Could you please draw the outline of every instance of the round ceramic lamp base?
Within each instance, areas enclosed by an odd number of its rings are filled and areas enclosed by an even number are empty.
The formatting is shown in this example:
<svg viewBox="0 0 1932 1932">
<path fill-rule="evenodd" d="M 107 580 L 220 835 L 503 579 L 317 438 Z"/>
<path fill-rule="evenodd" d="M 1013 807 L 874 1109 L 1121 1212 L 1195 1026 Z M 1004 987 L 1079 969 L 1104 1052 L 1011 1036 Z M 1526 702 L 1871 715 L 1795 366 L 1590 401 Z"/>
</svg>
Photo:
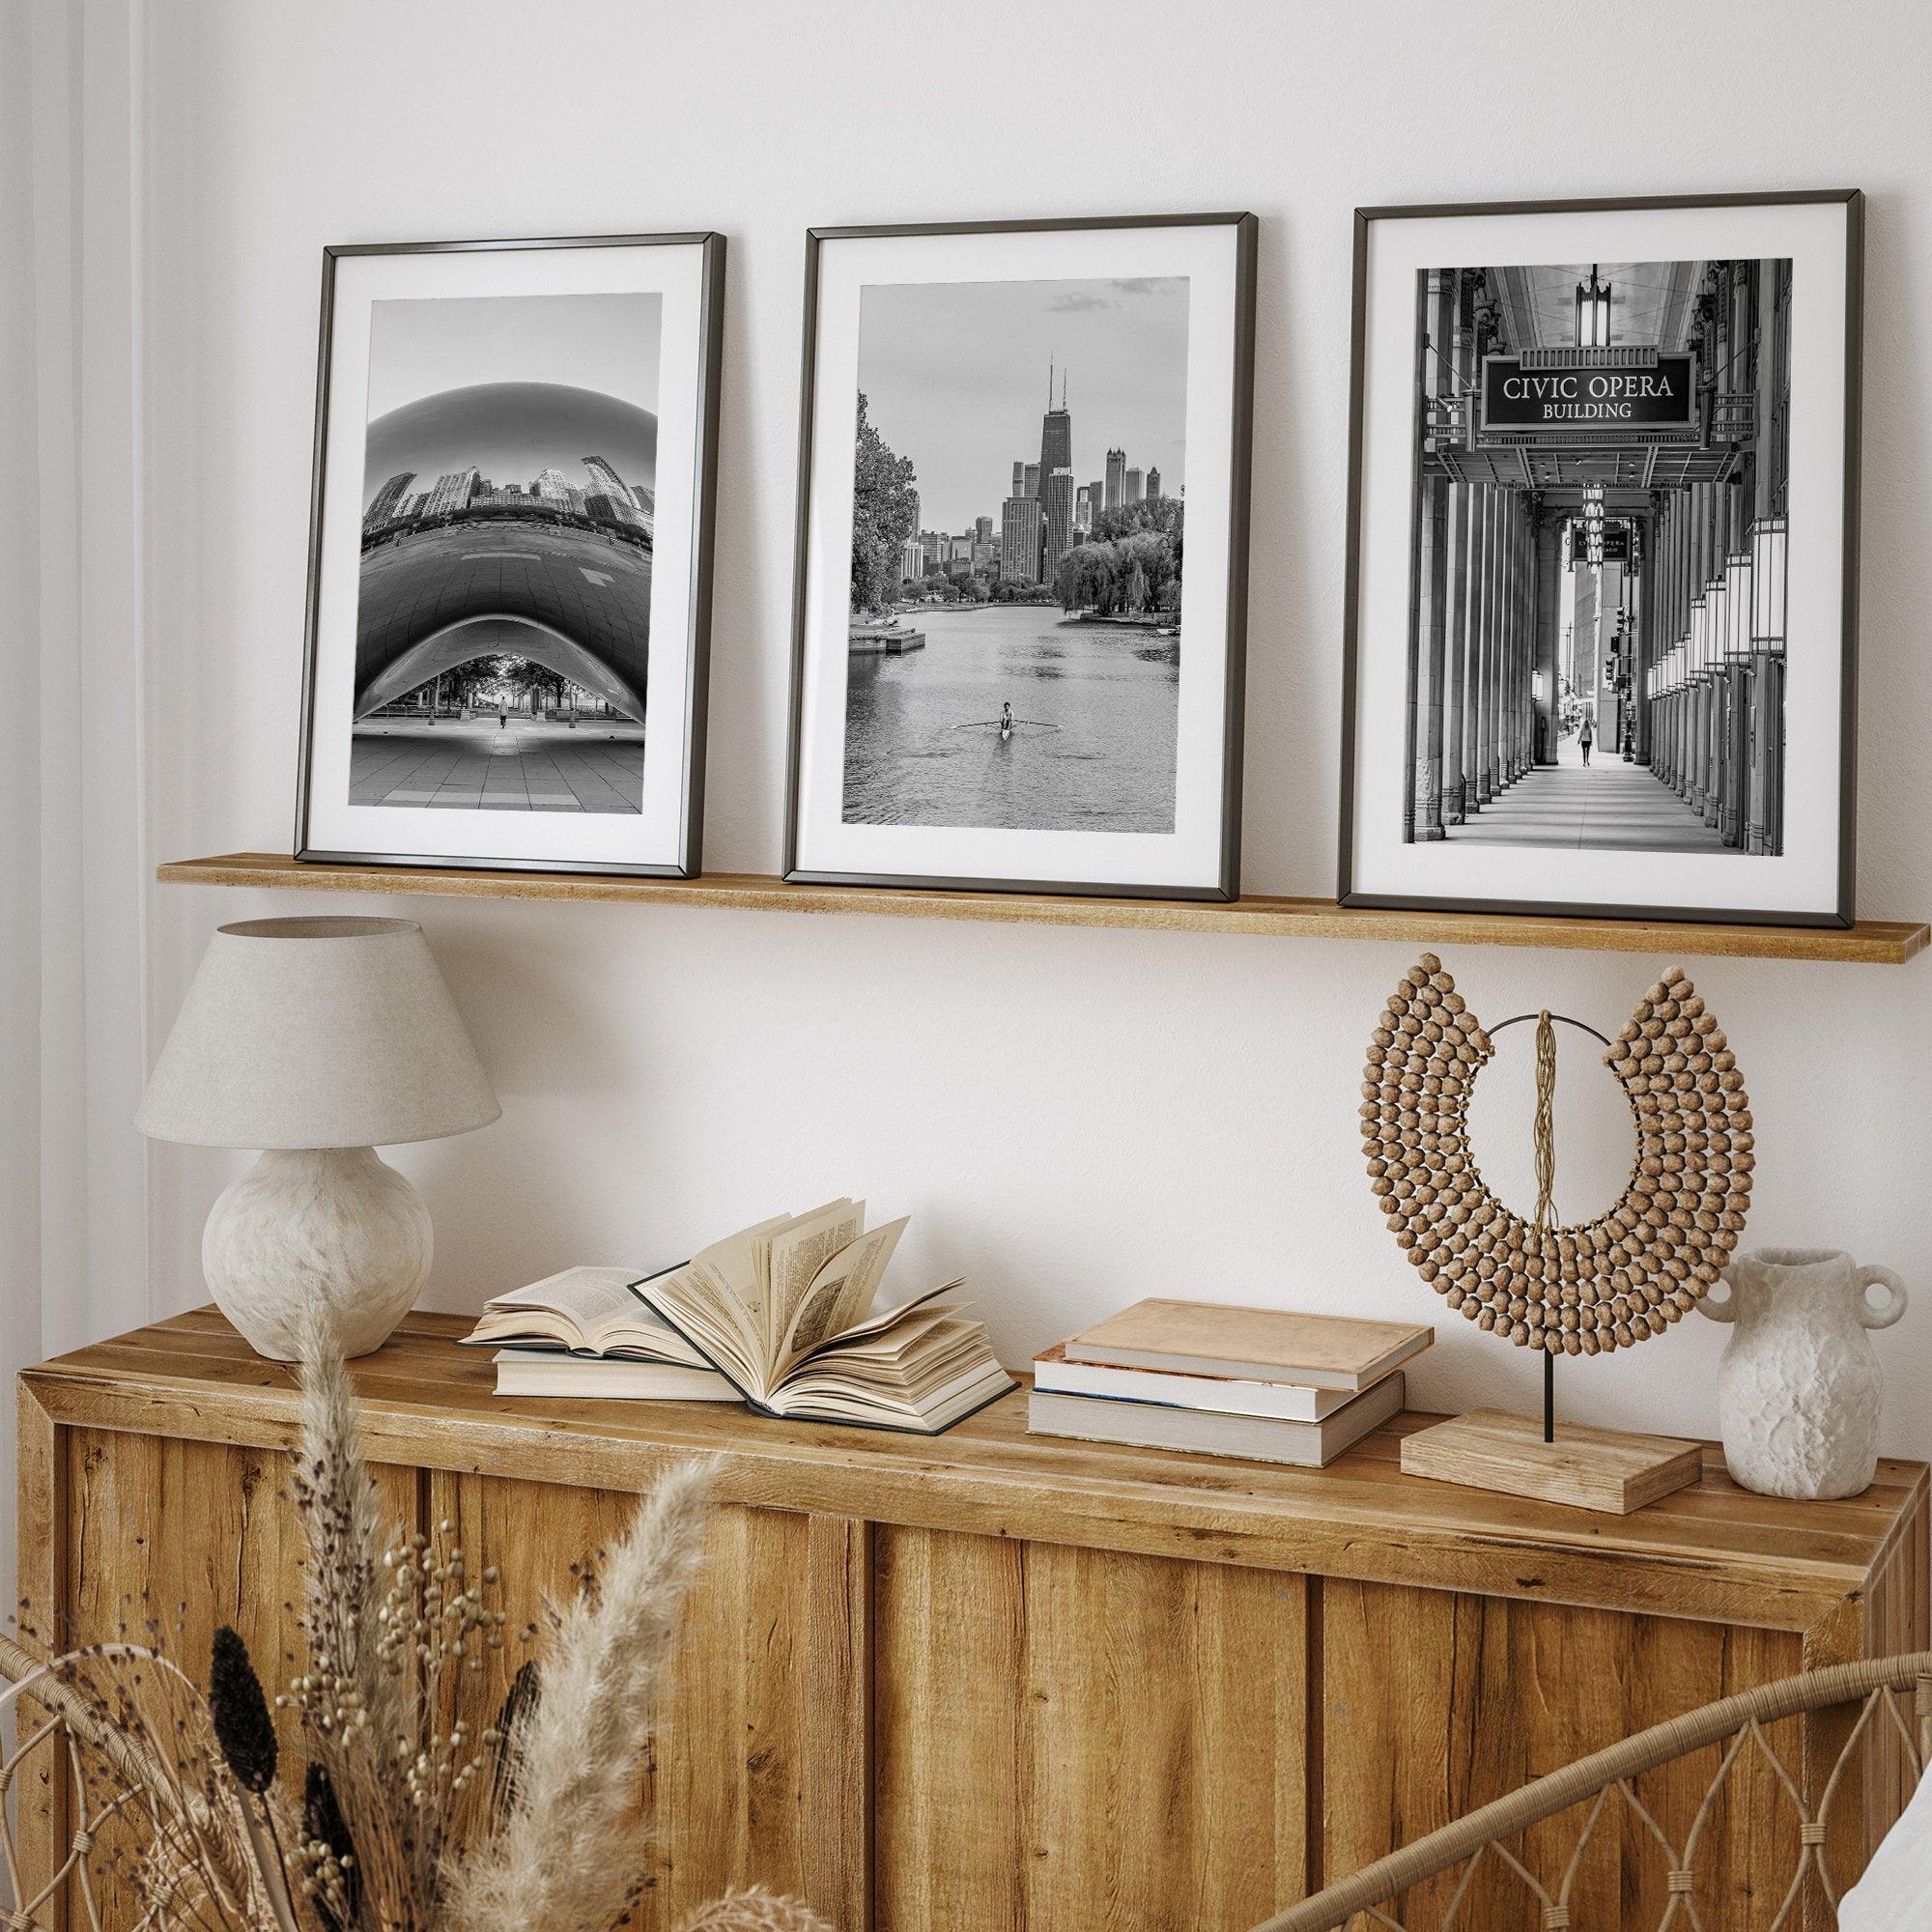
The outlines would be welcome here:
<svg viewBox="0 0 1932 1932">
<path fill-rule="evenodd" d="M 381 1346 L 413 1304 L 427 1277 L 432 1252 L 431 1221 L 421 1199 L 407 1179 L 365 1148 L 269 1151 L 216 1199 L 202 1237 L 204 1273 L 217 1306 L 260 1355 L 282 1362 L 299 1359 L 303 1311 L 313 1306 L 323 1308 L 346 1356 L 362 1355 Z"/>
</svg>

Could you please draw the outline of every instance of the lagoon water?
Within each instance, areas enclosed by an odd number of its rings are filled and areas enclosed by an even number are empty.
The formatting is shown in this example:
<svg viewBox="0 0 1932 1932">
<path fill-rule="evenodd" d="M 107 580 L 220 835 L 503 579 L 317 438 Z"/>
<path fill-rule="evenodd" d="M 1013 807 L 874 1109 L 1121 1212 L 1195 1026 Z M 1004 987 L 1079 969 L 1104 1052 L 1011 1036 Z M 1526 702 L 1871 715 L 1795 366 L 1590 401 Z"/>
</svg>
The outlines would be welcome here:
<svg viewBox="0 0 1932 1932">
<path fill-rule="evenodd" d="M 1065 622 L 1057 606 L 997 605 L 957 609 L 932 607 L 904 614 L 903 624 L 925 632 L 926 648 L 899 656 L 856 654 L 848 659 L 843 819 L 850 823 L 1011 829 L 1171 833 L 1174 827 L 1179 639 L 1123 627 Z M 1004 742 L 996 725 L 1007 700 L 1019 724 Z"/>
</svg>

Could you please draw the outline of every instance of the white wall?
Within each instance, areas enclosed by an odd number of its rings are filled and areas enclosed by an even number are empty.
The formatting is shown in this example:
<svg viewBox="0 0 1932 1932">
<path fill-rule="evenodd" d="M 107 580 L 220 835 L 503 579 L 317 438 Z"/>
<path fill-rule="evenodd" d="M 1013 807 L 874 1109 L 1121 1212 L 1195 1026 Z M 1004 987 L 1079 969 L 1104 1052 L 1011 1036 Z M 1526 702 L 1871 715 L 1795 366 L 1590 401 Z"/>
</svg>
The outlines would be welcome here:
<svg viewBox="0 0 1932 1932">
<path fill-rule="evenodd" d="M 1374 202 L 1857 185 L 1869 192 L 1861 909 L 1878 917 L 1932 913 L 1922 609 L 1932 446 L 1932 161 L 1922 116 L 1932 33 L 1917 6 L 1631 5 L 1605 10 L 1167 4 L 1009 13 L 877 4 L 691 6 L 358 0 L 298 8 L 209 0 L 150 18 L 146 471 L 150 538 L 146 838 L 156 855 L 287 846 L 294 788 L 319 254 L 326 242 L 718 227 L 730 237 L 706 857 L 714 868 L 774 869 L 780 848 L 802 245 L 809 223 L 1252 208 L 1262 218 L 1244 879 L 1250 891 L 1332 891 L 1341 646 L 1350 209 Z M 1397 1256 L 1370 1204 L 1353 1130 L 1361 1048 L 1383 991 L 1410 961 L 1400 947 L 666 910 L 416 902 L 504 1098 L 499 1125 L 396 1156 L 424 1186 L 439 1223 L 433 1301 L 450 1308 L 577 1259 L 656 1263 L 754 1216 L 849 1189 L 916 1218 L 912 1266 L 958 1267 L 1012 1359 L 1121 1301 L 1153 1291 L 1428 1319 L 1442 1311 Z M 1921 1299 L 1879 1345 L 1890 1368 L 1889 1448 L 1932 1455 L 1932 1271 L 1925 1270 L 1929 965 L 1900 970 L 1690 960 L 1747 1070 L 1760 1129 L 1752 1240 L 1835 1243 L 1904 1268 Z M 1564 1368 L 1565 1400 L 1576 1416 L 1711 1433 L 1720 1329 L 1694 1320 L 1641 1353 Z M 1550 1004 L 1611 1030 L 1665 959 L 1452 948 L 1446 959 L 1483 1014 Z M 195 1234 L 227 1160 L 162 1149 L 153 1154 L 153 1294 L 158 1309 L 198 1301 Z M 152 1020 L 164 1027 L 212 923 L 271 909 L 269 895 L 151 889 Z M 1530 1399 L 1533 1365 L 1447 1314 L 1417 1392 L 1442 1406 Z M 1613 1094 L 1576 1059 L 1558 1206 L 1581 1216 L 1615 1190 L 1623 1146 Z M 1485 1089 L 1497 1175 L 1526 1206 L 1527 1044 L 1515 1093 Z"/>
</svg>

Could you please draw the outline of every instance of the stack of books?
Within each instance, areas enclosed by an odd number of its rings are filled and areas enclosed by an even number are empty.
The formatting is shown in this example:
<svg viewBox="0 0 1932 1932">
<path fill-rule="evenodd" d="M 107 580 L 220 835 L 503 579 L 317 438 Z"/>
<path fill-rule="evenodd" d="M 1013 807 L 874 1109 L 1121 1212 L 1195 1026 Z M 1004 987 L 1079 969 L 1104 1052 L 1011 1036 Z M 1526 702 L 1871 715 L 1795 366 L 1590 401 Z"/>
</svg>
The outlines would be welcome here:
<svg viewBox="0 0 1932 1932">
<path fill-rule="evenodd" d="M 1306 1466 L 1322 1466 L 1405 1406 L 1404 1365 L 1433 1344 L 1433 1327 L 1163 1299 L 1148 1298 L 1085 1329 L 1037 1357 L 1029 1415 L 1031 1434 L 1208 1453 Z"/>
<path fill-rule="evenodd" d="M 711 1244 L 687 1263 L 650 1274 L 625 1268 L 577 1267 L 488 1302 L 468 1344 L 495 1348 L 498 1395 L 741 1402 L 766 1415 L 935 1435 L 1017 1386 L 994 1357 L 983 1324 L 935 1298 L 961 1285 L 946 1281 L 882 1307 L 874 1299 L 906 1220 L 867 1229 L 864 1204 L 841 1198 L 803 1214 L 778 1216 Z"/>
</svg>

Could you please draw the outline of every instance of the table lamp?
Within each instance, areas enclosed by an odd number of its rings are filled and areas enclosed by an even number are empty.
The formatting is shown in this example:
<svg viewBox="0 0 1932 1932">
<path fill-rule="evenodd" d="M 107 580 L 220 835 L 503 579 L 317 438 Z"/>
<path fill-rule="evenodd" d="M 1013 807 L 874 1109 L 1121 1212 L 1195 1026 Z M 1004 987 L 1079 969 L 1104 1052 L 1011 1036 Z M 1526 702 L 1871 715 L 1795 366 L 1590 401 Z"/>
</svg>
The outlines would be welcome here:
<svg viewBox="0 0 1932 1932">
<path fill-rule="evenodd" d="M 258 1163 L 218 1196 L 203 1231 L 202 1266 L 216 1304 L 260 1355 L 297 1360 L 304 1306 L 324 1305 L 347 1356 L 364 1353 L 382 1345 L 415 1300 L 431 1264 L 431 1218 L 412 1185 L 376 1154 L 373 1148 L 455 1135 L 495 1122 L 501 1110 L 417 923 L 383 918 L 304 917 L 238 922 L 215 931 L 146 1089 L 134 1124 L 148 1137 L 190 1145 L 263 1150 Z"/>
</svg>

